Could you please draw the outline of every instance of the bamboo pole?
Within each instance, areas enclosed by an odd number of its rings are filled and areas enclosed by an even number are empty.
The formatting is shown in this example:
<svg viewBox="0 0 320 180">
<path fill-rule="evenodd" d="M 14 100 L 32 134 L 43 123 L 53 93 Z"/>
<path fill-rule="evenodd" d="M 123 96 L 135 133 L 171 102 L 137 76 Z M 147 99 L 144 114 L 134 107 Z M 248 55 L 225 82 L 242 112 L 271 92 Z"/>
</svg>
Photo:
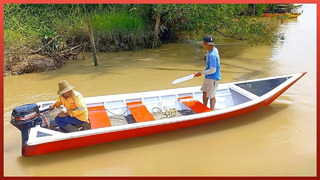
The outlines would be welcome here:
<svg viewBox="0 0 320 180">
<path fill-rule="evenodd" d="M 92 27 L 91 23 L 90 18 L 87 18 L 88 26 L 89 35 L 91 43 L 94 60 L 95 67 L 96 66 L 98 66 L 98 63 L 96 54 L 96 50 L 94 40 L 93 34 Z"/>
</svg>

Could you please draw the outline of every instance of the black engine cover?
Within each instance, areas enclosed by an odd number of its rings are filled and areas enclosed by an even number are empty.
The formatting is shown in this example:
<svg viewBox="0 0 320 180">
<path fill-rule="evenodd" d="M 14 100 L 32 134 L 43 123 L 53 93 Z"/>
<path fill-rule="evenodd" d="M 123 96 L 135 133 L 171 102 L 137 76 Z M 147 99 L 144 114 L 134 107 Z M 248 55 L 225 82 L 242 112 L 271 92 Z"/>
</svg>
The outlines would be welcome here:
<svg viewBox="0 0 320 180">
<path fill-rule="evenodd" d="M 27 104 L 15 108 L 13 109 L 10 123 L 12 124 L 20 130 L 22 131 L 25 128 L 30 128 L 35 125 L 42 121 L 40 117 L 39 106 L 38 108 L 37 104 Z"/>
</svg>

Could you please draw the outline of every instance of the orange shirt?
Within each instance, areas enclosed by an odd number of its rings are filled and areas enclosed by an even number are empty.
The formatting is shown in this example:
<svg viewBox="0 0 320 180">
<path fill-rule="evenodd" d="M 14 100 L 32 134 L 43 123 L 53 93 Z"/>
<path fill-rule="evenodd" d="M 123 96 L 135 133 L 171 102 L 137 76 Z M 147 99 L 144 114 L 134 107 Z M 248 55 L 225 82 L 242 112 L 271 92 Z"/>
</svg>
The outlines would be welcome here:
<svg viewBox="0 0 320 180">
<path fill-rule="evenodd" d="M 88 121 L 88 110 L 83 98 L 82 94 L 74 90 L 72 90 L 72 97 L 65 99 L 61 94 L 55 104 L 56 107 L 61 107 L 59 106 L 64 105 L 66 108 L 69 115 L 78 119 L 85 122 Z"/>
</svg>

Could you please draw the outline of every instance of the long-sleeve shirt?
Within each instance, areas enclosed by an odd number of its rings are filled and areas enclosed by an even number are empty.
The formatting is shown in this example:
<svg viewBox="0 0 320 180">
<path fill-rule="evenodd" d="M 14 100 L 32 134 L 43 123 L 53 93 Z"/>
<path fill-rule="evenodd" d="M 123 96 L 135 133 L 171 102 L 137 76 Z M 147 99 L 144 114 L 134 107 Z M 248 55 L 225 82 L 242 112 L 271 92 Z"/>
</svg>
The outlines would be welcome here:
<svg viewBox="0 0 320 180">
<path fill-rule="evenodd" d="M 72 90 L 72 96 L 66 99 L 61 94 L 55 104 L 56 107 L 61 107 L 59 106 L 63 105 L 66 107 L 68 115 L 69 115 L 78 119 L 85 122 L 88 121 L 88 110 L 83 98 L 82 94 L 74 90 Z"/>
<path fill-rule="evenodd" d="M 206 57 L 206 66 L 205 70 L 200 73 L 205 74 L 205 77 L 209 79 L 221 80 L 220 65 L 220 58 L 219 54 L 218 49 L 214 47 L 211 51 L 209 51 Z"/>
</svg>

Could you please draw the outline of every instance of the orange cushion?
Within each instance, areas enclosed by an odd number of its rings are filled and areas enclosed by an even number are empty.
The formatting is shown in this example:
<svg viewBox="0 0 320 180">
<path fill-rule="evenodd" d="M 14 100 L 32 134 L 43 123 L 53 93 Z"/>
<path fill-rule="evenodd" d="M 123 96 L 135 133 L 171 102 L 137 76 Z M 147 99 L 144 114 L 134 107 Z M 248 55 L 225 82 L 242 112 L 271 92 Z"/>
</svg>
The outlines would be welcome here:
<svg viewBox="0 0 320 180">
<path fill-rule="evenodd" d="M 179 98 L 178 99 L 192 110 L 196 113 L 200 113 L 212 111 L 213 110 L 209 108 L 205 105 L 197 100 L 193 99 L 193 97 L 191 96 L 188 96 Z"/>
<path fill-rule="evenodd" d="M 107 127 L 111 126 L 111 124 L 107 113 L 104 107 L 105 106 L 98 106 L 94 107 L 88 107 L 89 117 L 91 129 L 94 129 L 103 127 Z"/>
<path fill-rule="evenodd" d="M 136 121 L 137 122 L 142 122 L 154 120 L 154 118 L 150 112 L 148 110 L 145 105 L 143 105 L 141 101 L 137 101 L 135 102 L 131 102 L 127 103 L 127 105 Z"/>
</svg>

